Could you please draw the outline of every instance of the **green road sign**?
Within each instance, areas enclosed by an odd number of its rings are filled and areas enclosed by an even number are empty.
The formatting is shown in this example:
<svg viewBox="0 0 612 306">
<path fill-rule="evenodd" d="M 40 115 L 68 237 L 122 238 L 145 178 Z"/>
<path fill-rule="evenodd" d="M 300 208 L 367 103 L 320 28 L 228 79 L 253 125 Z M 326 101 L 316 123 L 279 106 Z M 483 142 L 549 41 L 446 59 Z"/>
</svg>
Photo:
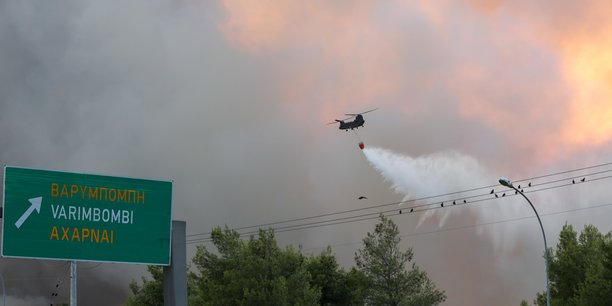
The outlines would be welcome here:
<svg viewBox="0 0 612 306">
<path fill-rule="evenodd" d="M 172 182 L 40 170 L 5 166 L 4 171 L 4 206 L 2 236 L 2 256 L 11 257 L 72 260 L 116 262 L 167 265 L 170 261 L 171 214 Z"/>
</svg>

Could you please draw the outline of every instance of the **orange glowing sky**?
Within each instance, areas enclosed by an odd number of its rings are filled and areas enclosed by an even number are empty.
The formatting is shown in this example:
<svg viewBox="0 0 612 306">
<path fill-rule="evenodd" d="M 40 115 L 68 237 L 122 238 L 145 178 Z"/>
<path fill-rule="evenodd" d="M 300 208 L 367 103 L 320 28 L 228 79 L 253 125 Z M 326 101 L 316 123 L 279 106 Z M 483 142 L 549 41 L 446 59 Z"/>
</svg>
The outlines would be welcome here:
<svg viewBox="0 0 612 306">
<path fill-rule="evenodd" d="M 533 4 L 529 1 L 498 1 L 474 0 L 462 2 L 450 1 L 384 1 L 246 1 L 224 0 L 223 5 L 226 15 L 219 25 L 227 40 L 236 48 L 254 56 L 283 58 L 282 82 L 277 90 L 300 111 L 318 111 L 322 120 L 332 118 L 331 114 L 368 105 L 375 105 L 413 114 L 427 112 L 429 102 L 425 90 L 447 92 L 450 104 L 457 109 L 457 115 L 468 120 L 480 121 L 512 142 L 529 136 L 526 146 L 539 144 L 541 158 L 557 155 L 562 151 L 599 146 L 612 140 L 612 43 L 612 3 L 602 1 L 582 3 L 563 1 L 545 4 Z M 324 100 L 313 105 L 302 97 Z M 407 95 L 406 88 L 412 89 Z"/>
<path fill-rule="evenodd" d="M 571 102 L 572 115 L 568 120 L 568 127 L 565 134 L 567 141 L 572 144 L 583 145 L 597 145 L 609 141 L 612 134 L 612 88 L 612 49 L 612 31 L 600 37 L 594 37 L 586 41 L 581 41 L 578 37 L 567 49 L 564 59 L 564 70 L 570 84 L 575 91 Z"/>
</svg>

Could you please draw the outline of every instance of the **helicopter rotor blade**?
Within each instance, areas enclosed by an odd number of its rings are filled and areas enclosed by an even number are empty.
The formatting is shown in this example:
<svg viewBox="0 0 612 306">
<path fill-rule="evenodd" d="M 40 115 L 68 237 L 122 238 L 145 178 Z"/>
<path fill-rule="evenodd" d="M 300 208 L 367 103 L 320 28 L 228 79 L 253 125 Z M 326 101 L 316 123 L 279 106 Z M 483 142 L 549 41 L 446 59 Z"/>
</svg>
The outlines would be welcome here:
<svg viewBox="0 0 612 306">
<path fill-rule="evenodd" d="M 376 110 L 379 108 L 375 108 L 361 113 L 359 114 L 363 114 L 368 113 Z"/>
<path fill-rule="evenodd" d="M 329 125 L 336 124 L 346 121 L 346 119 L 342 120 L 335 119 L 333 122 L 330 122 L 325 125 Z"/>
<path fill-rule="evenodd" d="M 363 112 L 355 114 L 352 114 L 348 113 L 344 115 L 355 117 L 353 116 L 356 116 L 362 114 L 368 113 L 374 111 L 378 109 L 379 108 L 376 108 Z"/>
</svg>

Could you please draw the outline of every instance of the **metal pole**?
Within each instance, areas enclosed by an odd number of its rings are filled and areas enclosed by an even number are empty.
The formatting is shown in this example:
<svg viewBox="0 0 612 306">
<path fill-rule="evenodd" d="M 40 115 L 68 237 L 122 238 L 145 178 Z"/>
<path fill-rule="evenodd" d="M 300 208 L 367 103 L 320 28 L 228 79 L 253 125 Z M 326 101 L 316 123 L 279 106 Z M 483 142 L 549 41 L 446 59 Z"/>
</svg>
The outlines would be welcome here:
<svg viewBox="0 0 612 306">
<path fill-rule="evenodd" d="M 506 187 L 514 189 L 516 192 L 521 194 L 525 198 L 532 208 L 538 220 L 542 233 L 544 241 L 545 251 L 545 256 L 544 254 L 545 259 L 546 269 L 546 282 L 547 296 L 546 294 L 547 302 L 547 306 L 550 306 L 550 296 L 549 273 L 548 250 L 547 243 L 545 233 L 541 220 L 537 211 L 534 206 L 531 202 L 524 194 L 521 190 L 517 189 L 508 178 L 502 177 L 498 180 L 500 184 Z"/>
<path fill-rule="evenodd" d="M 77 306 L 77 262 L 75 261 L 71 261 L 70 266 L 70 306 Z"/>
<path fill-rule="evenodd" d="M 550 306 L 550 293 L 549 276 L 549 272 L 548 251 L 547 242 L 544 229 L 539 215 L 537 211 L 532 203 L 524 194 L 524 193 L 512 185 L 509 186 L 519 193 L 525 198 L 532 208 L 535 213 L 539 223 L 542 233 L 544 241 L 545 251 L 545 256 L 546 272 L 546 289 L 547 306 Z"/>
<path fill-rule="evenodd" d="M 163 267 L 163 282 L 164 306 L 188 306 L 187 279 L 186 248 L 186 222 L 182 221 L 172 220 L 172 226 L 171 249 L 171 265 Z"/>
</svg>

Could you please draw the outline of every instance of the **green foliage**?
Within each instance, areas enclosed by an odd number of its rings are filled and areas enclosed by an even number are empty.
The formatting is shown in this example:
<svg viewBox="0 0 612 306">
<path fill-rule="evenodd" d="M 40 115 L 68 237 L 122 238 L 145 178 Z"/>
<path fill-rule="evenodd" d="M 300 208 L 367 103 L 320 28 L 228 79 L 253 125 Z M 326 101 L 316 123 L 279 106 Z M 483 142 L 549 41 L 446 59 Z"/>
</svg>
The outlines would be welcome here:
<svg viewBox="0 0 612 306">
<path fill-rule="evenodd" d="M 602 235 L 597 228 L 591 225 L 586 225 L 579 237 L 571 225 L 565 225 L 561 231 L 556 251 L 548 250 L 550 266 L 551 300 L 551 305 L 569 306 L 598 305 L 612 305 L 612 234 Z M 538 293 L 534 302 L 538 306 L 546 305 L 546 292 Z"/>
<path fill-rule="evenodd" d="M 311 278 L 310 274 L 306 268 L 306 259 L 301 253 L 289 247 L 282 249 L 278 247 L 272 230 L 260 230 L 257 239 L 253 236 L 247 241 L 239 239 L 239 234 L 233 230 L 217 228 L 212 231 L 212 240 L 219 254 L 212 253 L 202 246 L 198 247 L 193 261 L 200 274 L 197 284 L 201 305 L 213 305 L 217 306 L 230 305 L 317 305 L 321 294 L 320 289 L 310 284 Z"/>
<path fill-rule="evenodd" d="M 364 247 L 355 254 L 355 259 L 358 269 L 363 272 L 369 281 L 370 286 L 366 293 L 366 303 L 370 305 L 378 305 L 382 306 L 391 305 L 437 305 L 446 300 L 444 292 L 436 289 L 434 284 L 428 277 L 425 271 L 420 270 L 413 262 L 410 270 L 406 271 L 406 264 L 412 260 L 413 255 L 411 247 L 402 252 L 399 247 L 400 239 L 398 227 L 393 221 L 380 214 L 380 222 L 376 225 L 373 233 L 368 233 L 363 241 Z"/>
<path fill-rule="evenodd" d="M 377 227 L 375 234 L 369 234 L 365 241 L 367 246 L 358 262 L 358 269 L 354 268 L 346 271 L 337 263 L 336 258 L 329 247 L 318 255 L 306 256 L 291 247 L 280 248 L 277 244 L 273 230 L 260 230 L 257 236 L 252 236 L 248 239 L 240 239 L 239 233 L 235 230 L 216 228 L 211 232 L 211 239 L 217 251 L 211 251 L 202 246 L 198 246 L 193 261 L 196 272 L 188 272 L 188 293 L 189 305 L 206 306 L 264 305 L 268 306 L 351 305 L 436 305 L 445 299 L 444 293 L 437 290 L 424 271 L 413 265 L 408 273 L 403 265 L 412 258 L 412 250 L 403 253 L 398 249 L 399 236 L 396 225 L 382 216 L 382 222 Z M 128 301 L 127 306 L 163 305 L 163 269 L 158 266 L 149 266 L 148 270 L 152 277 L 151 281 L 142 277 L 142 286 L 132 281 L 130 288 L 133 294 Z M 390 273 L 399 281 L 396 287 L 399 291 L 392 298 L 399 297 L 400 304 L 379 304 L 377 297 L 388 297 L 388 293 L 371 271 L 381 270 Z M 393 250 L 390 256 L 377 256 L 369 253 L 376 245 L 381 250 Z"/>
<path fill-rule="evenodd" d="M 526 302 L 528 301 L 522 300 L 521 302 L 521 306 L 529 306 L 529 303 Z"/>
<path fill-rule="evenodd" d="M 307 258 L 306 267 L 312 277 L 311 284 L 321 289 L 321 297 L 319 301 L 319 305 L 363 305 L 364 298 L 364 294 L 368 286 L 367 279 L 363 273 L 354 269 L 349 272 L 344 271 L 338 264 L 335 257 L 332 253 L 331 248 L 327 247 L 320 255 Z"/>
<path fill-rule="evenodd" d="M 152 280 L 148 280 L 143 277 L 142 280 L 143 283 L 141 287 L 134 281 L 131 282 L 129 286 L 133 295 L 128 299 L 127 306 L 163 306 L 163 269 L 159 266 L 148 266 L 147 269 L 153 278 Z"/>
<path fill-rule="evenodd" d="M 370 281 L 363 272 L 353 267 L 346 275 L 346 281 L 345 285 L 349 293 L 349 298 L 345 305 L 364 305 L 365 301 L 365 297 L 368 289 L 370 285 Z"/>
<path fill-rule="evenodd" d="M 528 302 L 526 300 L 522 300 L 520 304 L 520 306 L 529 306 Z"/>
</svg>

